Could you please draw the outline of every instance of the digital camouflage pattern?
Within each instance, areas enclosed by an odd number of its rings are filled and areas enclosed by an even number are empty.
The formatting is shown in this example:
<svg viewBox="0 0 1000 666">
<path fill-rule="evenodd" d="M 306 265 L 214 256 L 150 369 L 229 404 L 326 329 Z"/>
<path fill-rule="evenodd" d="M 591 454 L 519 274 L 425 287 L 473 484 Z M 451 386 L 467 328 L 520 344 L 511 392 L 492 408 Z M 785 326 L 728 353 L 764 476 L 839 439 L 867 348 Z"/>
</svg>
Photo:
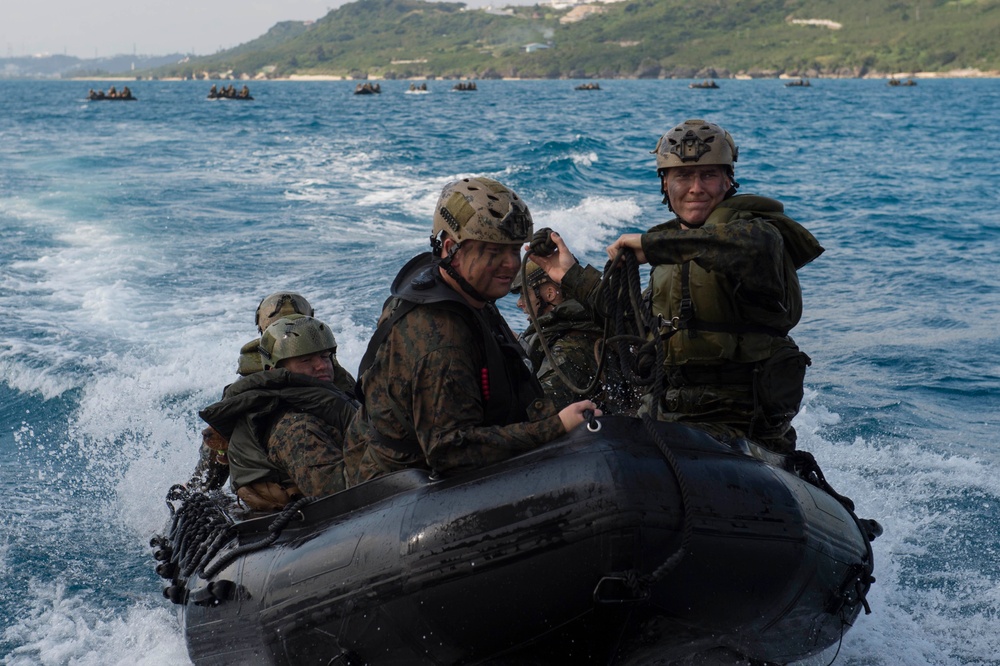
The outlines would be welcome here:
<svg viewBox="0 0 1000 666">
<path fill-rule="evenodd" d="M 363 375 L 364 404 L 349 429 L 345 445 L 345 458 L 348 487 L 402 468 L 416 467 L 444 473 L 483 466 L 534 448 L 563 434 L 563 426 L 550 400 L 537 400 L 529 408 L 529 422 L 484 426 L 484 404 L 482 388 L 483 353 L 476 341 L 479 334 L 459 312 L 433 305 L 417 306 L 395 325 L 379 349 L 371 366 Z"/>
<path fill-rule="evenodd" d="M 288 475 L 304 496 L 321 497 L 345 489 L 342 444 L 345 437 L 346 423 L 331 424 L 312 414 L 287 410 L 275 423 L 268 438 L 267 449 L 268 458 L 274 465 L 287 471 Z"/>
<path fill-rule="evenodd" d="M 530 360 L 546 396 L 553 400 L 557 411 L 581 399 L 591 399 L 608 415 L 634 415 L 637 404 L 633 389 L 624 385 L 620 372 L 616 372 L 613 362 L 604 368 L 605 379 L 587 394 L 580 394 L 571 389 L 558 374 L 556 367 L 579 389 L 589 386 L 599 368 L 600 341 L 603 336 L 603 327 L 595 323 L 589 313 L 578 301 L 569 299 L 555 306 L 552 310 L 541 316 L 523 332 L 519 338 Z M 539 334 L 540 329 L 555 361 L 555 367 L 544 352 Z M 608 382 L 607 377 L 617 378 Z"/>
<path fill-rule="evenodd" d="M 724 200 L 704 225 L 696 229 L 683 229 L 677 219 L 649 230 L 642 238 L 643 252 L 654 269 L 645 301 L 668 322 L 678 313 L 682 264 L 690 261 L 690 285 L 695 317 L 712 322 L 759 325 L 785 333 L 797 323 L 801 313 L 801 293 L 795 270 L 824 251 L 810 233 L 782 213 L 779 202 L 745 195 Z M 653 413 L 661 420 L 695 424 L 722 438 L 749 437 L 779 453 L 795 449 L 795 432 L 790 423 L 796 410 L 783 405 L 780 414 L 759 403 L 758 397 L 775 393 L 795 393 L 796 387 L 755 385 L 754 378 L 766 373 L 775 382 L 797 382 L 799 393 L 805 368 L 792 339 L 782 335 L 681 330 L 666 339 L 666 387 L 651 387 L 644 396 L 641 411 Z M 574 265 L 561 282 L 565 294 L 579 299 L 596 312 L 602 312 L 599 271 Z M 773 358 L 788 359 L 789 367 L 762 372 Z M 764 207 L 766 212 L 753 212 L 749 207 Z M 662 393 L 662 399 L 656 404 L 654 391 Z"/>
<path fill-rule="evenodd" d="M 234 490 L 260 482 L 275 483 L 283 487 L 297 486 L 306 496 L 321 495 L 343 489 L 342 438 L 356 410 L 356 403 L 347 395 L 329 383 L 282 369 L 274 369 L 253 374 L 227 387 L 224 399 L 200 411 L 201 417 L 229 441 L 230 480 Z"/>
<path fill-rule="evenodd" d="M 187 486 L 205 492 L 221 488 L 228 479 L 229 471 L 227 452 L 228 452 L 228 441 L 212 427 L 208 425 L 202 432 L 199 461 Z"/>
</svg>

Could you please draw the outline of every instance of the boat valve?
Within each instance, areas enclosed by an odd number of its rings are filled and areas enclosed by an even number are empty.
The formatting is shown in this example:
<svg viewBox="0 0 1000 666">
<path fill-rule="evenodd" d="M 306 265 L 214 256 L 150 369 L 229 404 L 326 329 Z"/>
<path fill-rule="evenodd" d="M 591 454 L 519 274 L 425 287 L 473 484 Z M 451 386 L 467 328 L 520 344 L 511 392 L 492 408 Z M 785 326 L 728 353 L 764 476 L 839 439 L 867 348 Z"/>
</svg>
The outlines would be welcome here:
<svg viewBox="0 0 1000 666">
<path fill-rule="evenodd" d="M 587 421 L 587 429 L 591 432 L 599 432 L 603 426 L 597 419 L 593 410 L 588 409 L 583 412 L 584 419 Z"/>
</svg>

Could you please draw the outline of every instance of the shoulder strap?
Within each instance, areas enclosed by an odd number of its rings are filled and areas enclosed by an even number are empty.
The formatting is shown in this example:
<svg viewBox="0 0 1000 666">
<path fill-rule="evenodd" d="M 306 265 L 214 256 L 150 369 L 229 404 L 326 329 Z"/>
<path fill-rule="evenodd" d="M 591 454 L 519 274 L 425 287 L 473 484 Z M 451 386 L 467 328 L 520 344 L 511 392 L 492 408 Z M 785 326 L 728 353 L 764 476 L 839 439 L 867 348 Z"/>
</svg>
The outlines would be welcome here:
<svg viewBox="0 0 1000 666">
<path fill-rule="evenodd" d="M 363 405 L 365 401 L 362 382 L 364 374 L 371 366 L 379 349 L 396 323 L 412 310 L 418 304 L 395 297 L 390 314 L 381 322 L 370 340 L 368 346 L 359 366 L 355 389 L 355 396 Z"/>
</svg>

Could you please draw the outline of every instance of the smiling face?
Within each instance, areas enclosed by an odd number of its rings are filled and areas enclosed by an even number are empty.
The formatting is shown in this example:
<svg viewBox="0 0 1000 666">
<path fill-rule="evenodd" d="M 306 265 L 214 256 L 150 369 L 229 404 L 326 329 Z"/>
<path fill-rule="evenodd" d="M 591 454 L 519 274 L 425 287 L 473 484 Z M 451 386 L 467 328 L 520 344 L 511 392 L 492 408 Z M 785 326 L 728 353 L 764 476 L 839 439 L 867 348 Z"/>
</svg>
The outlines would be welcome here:
<svg viewBox="0 0 1000 666">
<path fill-rule="evenodd" d="M 461 277 L 467 281 L 480 295 L 491 301 L 501 298 L 509 293 L 514 278 L 520 265 L 520 244 L 502 244 L 471 240 L 465 240 L 452 257 L 452 265 Z M 445 239 L 445 252 L 453 241 Z"/>
<path fill-rule="evenodd" d="M 687 227 L 698 227 L 702 225 L 714 209 L 724 199 L 732 184 L 725 168 L 719 165 L 703 165 L 699 166 L 683 166 L 666 169 L 662 178 L 671 208 Z"/>
</svg>

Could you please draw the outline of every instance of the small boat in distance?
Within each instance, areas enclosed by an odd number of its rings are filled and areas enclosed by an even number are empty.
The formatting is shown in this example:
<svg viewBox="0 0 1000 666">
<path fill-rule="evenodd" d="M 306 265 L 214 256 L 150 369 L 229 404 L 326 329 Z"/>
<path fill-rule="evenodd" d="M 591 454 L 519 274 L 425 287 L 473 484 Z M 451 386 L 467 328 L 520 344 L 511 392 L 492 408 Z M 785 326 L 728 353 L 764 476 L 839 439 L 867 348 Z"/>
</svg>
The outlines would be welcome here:
<svg viewBox="0 0 1000 666">
<path fill-rule="evenodd" d="M 593 82 L 595 83 L 586 83 L 578 85 L 573 89 L 578 90 L 601 90 L 599 83 Z"/>
<path fill-rule="evenodd" d="M 137 99 L 132 94 L 128 86 L 124 86 L 122 90 L 118 92 L 113 85 L 106 94 L 102 89 L 95 92 L 92 88 L 88 93 L 88 101 L 136 101 Z"/>
<path fill-rule="evenodd" d="M 707 79 L 700 83 L 693 83 L 689 84 L 689 88 L 696 89 L 715 89 L 719 88 L 718 84 L 713 80 Z"/>
<path fill-rule="evenodd" d="M 373 84 L 366 82 L 367 83 L 357 85 L 354 91 L 354 95 L 363 95 L 380 94 L 381 92 L 380 84 L 377 83 Z"/>
<path fill-rule="evenodd" d="M 810 80 L 806 79 L 799 78 L 799 79 L 787 82 L 784 85 L 787 87 L 810 87 L 811 85 Z"/>
<path fill-rule="evenodd" d="M 245 101 L 249 101 L 255 99 L 250 94 L 249 88 L 245 84 L 238 92 L 231 83 L 228 87 L 223 86 L 221 90 L 216 87 L 213 83 L 206 98 L 211 100 L 220 99 L 228 99 Z"/>
</svg>

